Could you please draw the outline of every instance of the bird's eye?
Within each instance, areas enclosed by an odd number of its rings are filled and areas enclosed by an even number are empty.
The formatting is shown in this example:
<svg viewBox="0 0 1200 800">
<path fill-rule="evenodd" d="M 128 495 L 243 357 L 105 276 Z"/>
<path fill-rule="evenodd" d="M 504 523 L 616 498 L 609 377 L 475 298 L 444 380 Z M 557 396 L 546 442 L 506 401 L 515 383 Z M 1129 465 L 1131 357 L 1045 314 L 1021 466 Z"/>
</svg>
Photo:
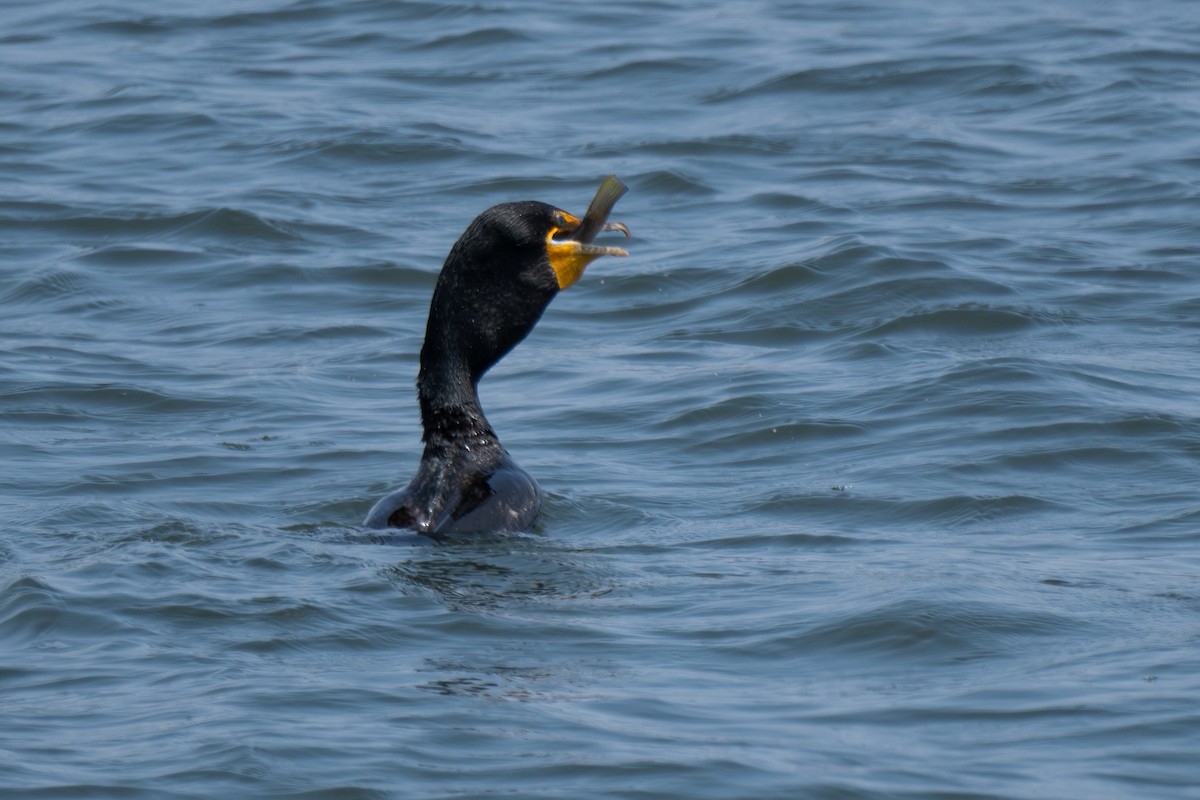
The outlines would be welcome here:
<svg viewBox="0 0 1200 800">
<path fill-rule="evenodd" d="M 554 217 L 554 223 L 557 227 L 561 228 L 566 225 L 566 220 L 562 212 L 555 212 Z"/>
</svg>

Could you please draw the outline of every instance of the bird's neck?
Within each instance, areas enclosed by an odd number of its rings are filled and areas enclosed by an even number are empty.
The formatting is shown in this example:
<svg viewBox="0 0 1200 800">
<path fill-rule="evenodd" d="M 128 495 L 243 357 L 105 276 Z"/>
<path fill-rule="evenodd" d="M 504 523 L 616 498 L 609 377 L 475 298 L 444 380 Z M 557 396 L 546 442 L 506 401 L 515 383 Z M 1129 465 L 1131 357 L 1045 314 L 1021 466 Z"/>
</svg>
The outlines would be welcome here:
<svg viewBox="0 0 1200 800">
<path fill-rule="evenodd" d="M 478 377 L 472 375 L 460 360 L 452 358 L 430 358 L 428 353 L 423 351 L 418 383 L 418 394 L 426 449 L 453 449 L 464 448 L 477 451 L 499 447 L 498 438 L 484 415 L 477 393 Z"/>
</svg>

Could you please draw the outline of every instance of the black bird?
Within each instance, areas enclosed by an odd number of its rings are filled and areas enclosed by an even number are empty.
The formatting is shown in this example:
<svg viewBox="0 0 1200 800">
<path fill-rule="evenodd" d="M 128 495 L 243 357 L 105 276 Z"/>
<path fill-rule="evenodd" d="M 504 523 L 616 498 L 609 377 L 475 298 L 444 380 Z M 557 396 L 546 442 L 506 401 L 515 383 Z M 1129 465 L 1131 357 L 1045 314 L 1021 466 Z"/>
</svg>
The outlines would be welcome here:
<svg viewBox="0 0 1200 800">
<path fill-rule="evenodd" d="M 583 219 L 536 200 L 494 205 L 474 219 L 449 252 L 433 292 L 417 382 L 425 451 L 411 483 L 379 500 L 366 517 L 365 527 L 409 529 L 425 535 L 474 532 L 526 530 L 533 525 L 541 509 L 541 492 L 533 478 L 512 460 L 485 417 L 476 390 L 481 376 L 529 334 L 556 293 L 577 281 L 589 263 L 602 255 L 628 255 L 622 248 L 593 245 L 590 241 L 602 230 L 630 232 L 622 223 L 606 223 L 610 210 L 627 188 L 613 176 L 604 181 Z"/>
</svg>

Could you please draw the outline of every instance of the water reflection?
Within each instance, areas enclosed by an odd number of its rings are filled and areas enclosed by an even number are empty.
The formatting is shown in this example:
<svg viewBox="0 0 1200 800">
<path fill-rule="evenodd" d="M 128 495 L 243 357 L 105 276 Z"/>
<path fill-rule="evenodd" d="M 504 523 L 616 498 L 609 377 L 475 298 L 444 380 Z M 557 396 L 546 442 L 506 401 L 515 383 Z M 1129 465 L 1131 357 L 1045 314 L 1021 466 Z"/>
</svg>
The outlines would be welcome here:
<svg viewBox="0 0 1200 800">
<path fill-rule="evenodd" d="M 599 674 L 611 672 L 611 664 L 597 663 L 595 641 L 600 634 L 592 624 L 596 608 L 590 602 L 615 590 L 615 579 L 598 554 L 568 547 L 538 536 L 507 534 L 446 542 L 439 546 L 408 551 L 409 557 L 380 568 L 381 575 L 405 594 L 418 593 L 444 606 L 449 613 L 437 616 L 435 623 L 445 642 L 436 655 L 425 658 L 423 671 L 430 674 L 414 687 L 430 694 L 523 702 L 578 695 L 582 687 L 594 685 Z M 537 642 L 553 638 L 557 659 L 547 662 L 544 647 Z M 577 650 L 588 655 L 577 658 L 571 654 Z"/>
<path fill-rule="evenodd" d="M 405 592 L 418 591 L 443 603 L 450 609 L 483 613 L 511 613 L 527 604 L 600 597 L 614 590 L 613 576 L 601 565 L 596 554 L 562 546 L 537 536 L 510 534 L 450 540 L 438 546 L 412 551 L 412 557 L 384 566 L 381 571 L 385 578 Z"/>
</svg>

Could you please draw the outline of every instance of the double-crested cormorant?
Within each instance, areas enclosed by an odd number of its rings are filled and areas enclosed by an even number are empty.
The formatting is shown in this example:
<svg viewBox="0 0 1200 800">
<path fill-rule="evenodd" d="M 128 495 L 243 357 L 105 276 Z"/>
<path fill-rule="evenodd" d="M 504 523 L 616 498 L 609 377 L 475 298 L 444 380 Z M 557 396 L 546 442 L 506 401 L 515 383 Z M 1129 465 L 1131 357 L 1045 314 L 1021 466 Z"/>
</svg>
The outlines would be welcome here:
<svg viewBox="0 0 1200 800">
<path fill-rule="evenodd" d="M 578 280 L 588 263 L 603 255 L 628 255 L 622 248 L 593 245 L 590 241 L 602 230 L 629 232 L 622 223 L 606 223 L 610 210 L 627 188 L 612 176 L 603 183 L 583 219 L 536 200 L 506 203 L 487 209 L 470 224 L 452 248 L 441 271 L 432 298 L 417 383 L 425 450 L 411 483 L 379 500 L 366 517 L 365 527 L 410 529 L 425 535 L 472 532 L 528 530 L 541 509 L 541 493 L 535 481 L 510 458 L 485 417 L 476 392 L 479 379 L 530 332 L 554 296 Z"/>
</svg>

